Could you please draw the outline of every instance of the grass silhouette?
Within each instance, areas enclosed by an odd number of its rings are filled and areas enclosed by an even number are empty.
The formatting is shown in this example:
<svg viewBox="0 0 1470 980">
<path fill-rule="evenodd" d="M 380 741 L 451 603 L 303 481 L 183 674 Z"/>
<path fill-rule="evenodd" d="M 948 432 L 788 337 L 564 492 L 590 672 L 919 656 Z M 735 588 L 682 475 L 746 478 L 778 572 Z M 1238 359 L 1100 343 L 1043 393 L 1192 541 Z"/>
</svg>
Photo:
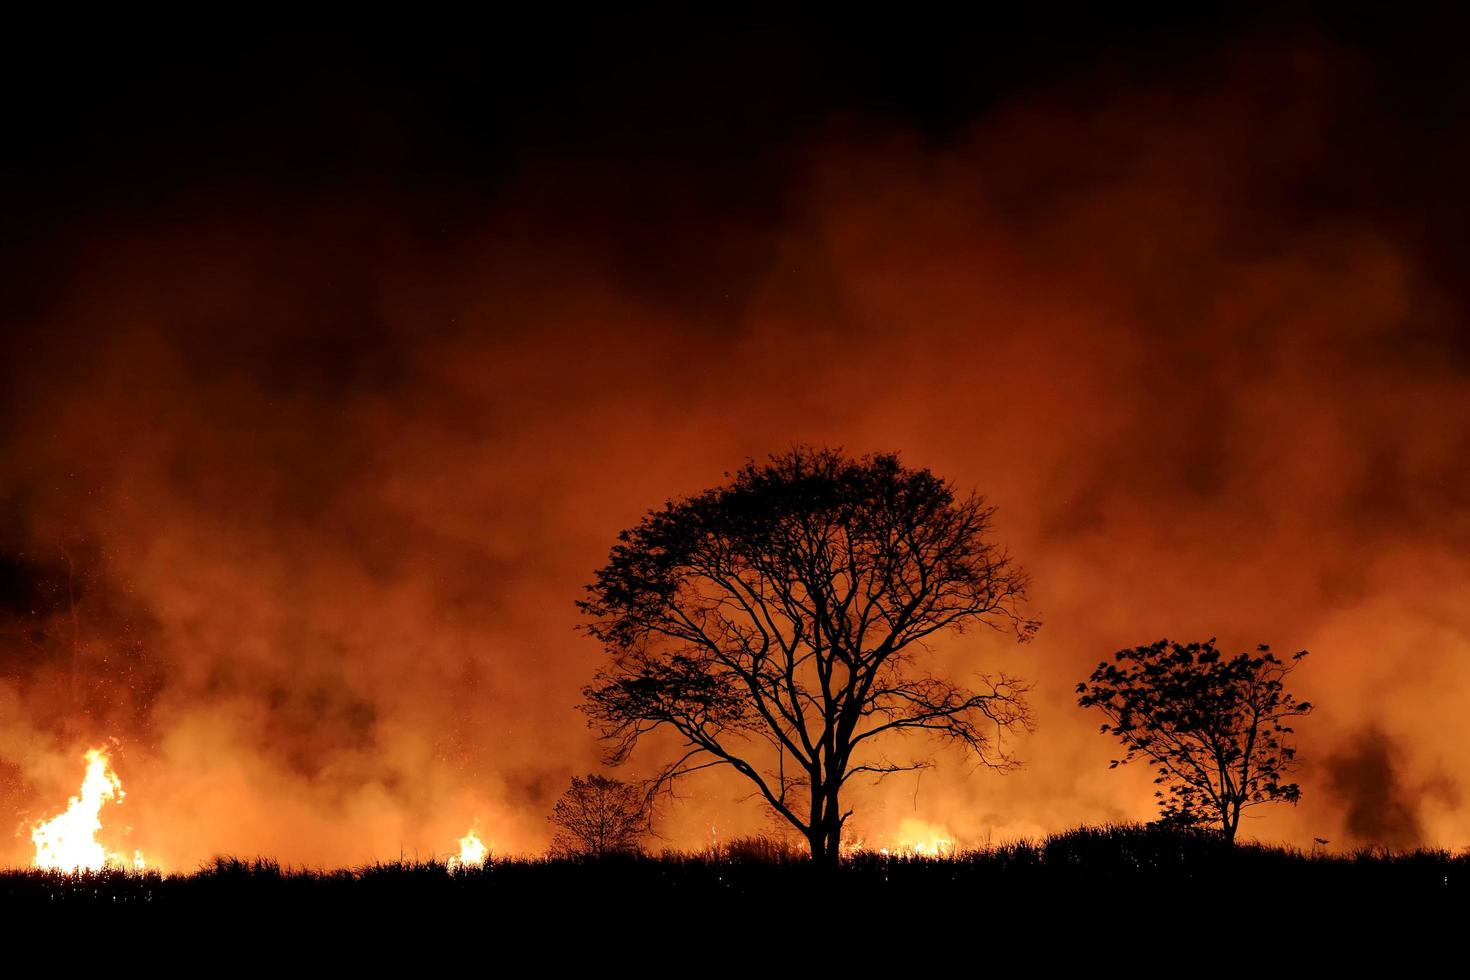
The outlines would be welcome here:
<svg viewBox="0 0 1470 980">
<path fill-rule="evenodd" d="M 1470 890 L 1470 853 L 1424 850 L 1398 852 L 1369 848 L 1336 854 L 1251 843 L 1228 846 L 1215 835 L 1146 826 L 1083 827 L 1036 842 L 1016 842 L 941 858 L 860 852 L 848 855 L 834 873 L 816 868 L 796 850 L 761 838 L 730 842 L 717 853 L 665 852 L 656 856 L 622 856 L 593 860 L 558 858 L 493 859 L 482 867 L 450 867 L 439 861 L 397 861 L 336 870 L 288 868 L 271 859 L 222 857 L 186 875 L 118 869 L 75 873 L 29 870 L 0 870 L 0 902 L 7 906 L 133 906 L 188 909 L 261 905 L 276 909 L 401 905 L 422 908 L 472 906 L 494 911 L 551 908 L 566 914 L 607 909 L 663 909 L 801 897 L 803 890 L 830 890 L 853 903 L 922 899 L 925 903 L 982 905 L 1043 897 L 1054 903 L 1108 896 L 1115 901 L 1149 896 L 1222 900 L 1269 896 L 1296 901 L 1386 901 L 1459 905 Z"/>
</svg>

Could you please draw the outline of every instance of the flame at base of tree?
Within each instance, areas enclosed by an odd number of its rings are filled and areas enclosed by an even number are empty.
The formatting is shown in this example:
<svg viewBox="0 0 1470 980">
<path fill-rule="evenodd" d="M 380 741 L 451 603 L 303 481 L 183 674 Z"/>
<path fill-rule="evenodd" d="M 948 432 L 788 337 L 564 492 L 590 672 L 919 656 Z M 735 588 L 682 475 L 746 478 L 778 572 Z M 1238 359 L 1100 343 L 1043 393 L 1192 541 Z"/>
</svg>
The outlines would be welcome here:
<svg viewBox="0 0 1470 980">
<path fill-rule="evenodd" d="M 146 866 L 141 851 L 135 850 L 132 857 L 108 851 L 96 837 L 102 827 L 101 814 L 104 804 L 121 802 L 125 796 L 119 779 L 111 767 L 109 754 L 104 747 L 86 751 L 86 772 L 78 795 L 70 798 L 66 811 L 50 820 L 39 822 L 33 826 L 31 835 L 35 850 L 33 866 L 39 869 L 65 871 L 96 871 L 110 865 L 141 870 Z"/>
<path fill-rule="evenodd" d="M 489 846 L 479 838 L 475 830 L 471 829 L 465 836 L 459 839 L 459 855 L 450 857 L 447 863 L 450 870 L 467 867 L 483 867 L 489 856 Z"/>
</svg>

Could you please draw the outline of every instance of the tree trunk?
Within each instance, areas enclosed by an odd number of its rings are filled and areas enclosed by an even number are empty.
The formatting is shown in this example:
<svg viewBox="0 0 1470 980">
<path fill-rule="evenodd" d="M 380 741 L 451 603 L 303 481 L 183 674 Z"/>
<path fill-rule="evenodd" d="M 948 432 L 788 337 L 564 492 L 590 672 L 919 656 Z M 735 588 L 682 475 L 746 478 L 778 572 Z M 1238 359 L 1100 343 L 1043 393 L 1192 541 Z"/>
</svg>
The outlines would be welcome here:
<svg viewBox="0 0 1470 980">
<path fill-rule="evenodd" d="M 836 870 L 840 860 L 841 824 L 836 794 L 824 789 L 818 798 L 819 804 L 813 807 L 813 818 L 807 837 L 814 865 L 826 870 Z"/>
<path fill-rule="evenodd" d="M 828 871 L 835 870 L 839 862 L 839 853 L 837 845 L 837 838 L 824 826 L 816 829 L 807 836 L 813 862 L 816 867 Z"/>
<path fill-rule="evenodd" d="M 821 802 L 819 816 L 813 823 L 809 837 L 814 863 L 827 870 L 835 870 L 840 862 L 841 820 L 836 791 L 824 788 L 820 796 Z"/>
</svg>

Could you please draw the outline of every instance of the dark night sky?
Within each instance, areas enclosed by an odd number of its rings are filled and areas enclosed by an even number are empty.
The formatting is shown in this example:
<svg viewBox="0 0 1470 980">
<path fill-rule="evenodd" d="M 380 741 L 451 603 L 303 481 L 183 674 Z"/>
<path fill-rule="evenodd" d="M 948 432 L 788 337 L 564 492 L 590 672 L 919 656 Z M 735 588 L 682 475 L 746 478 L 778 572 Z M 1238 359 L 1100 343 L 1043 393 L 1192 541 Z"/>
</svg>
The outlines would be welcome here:
<svg viewBox="0 0 1470 980">
<path fill-rule="evenodd" d="M 1293 195 L 1294 206 L 1376 211 L 1427 241 L 1465 243 L 1465 196 L 1445 193 L 1465 168 L 1467 75 L 1462 62 L 1466 22 L 1404 9 L 1359 11 L 1348 5 L 1287 4 L 1232 11 L 1051 6 L 1035 12 L 794 13 L 720 17 L 636 8 L 615 14 L 527 18 L 481 15 L 405 22 L 342 20 L 319 24 L 185 23 L 169 18 L 21 25 L 7 32 L 4 55 L 3 241 L 14 303 L 30 284 L 46 283 L 47 248 L 79 226 L 147 220 L 161 210 L 201 210 L 238 200 L 310 201 L 335 195 L 412 205 L 411 224 L 428 237 L 474 230 L 482 207 L 529 172 L 554 172 L 561 199 L 583 212 L 578 234 L 615 239 L 635 263 L 689 262 L 689 275 L 663 275 L 687 289 L 727 228 L 779 221 L 793 193 L 791 152 L 835 130 L 894 125 L 940 145 L 1003 100 L 1083 78 L 1100 101 L 1112 85 L 1174 78 L 1203 83 L 1222 49 L 1260 39 L 1331 44 L 1360 58 L 1372 80 L 1372 100 L 1330 134 L 1331 156 Z M 712 247 L 689 247 L 688 236 L 704 236 Z"/>
<path fill-rule="evenodd" d="M 1309 221 L 1341 215 L 1379 227 L 1416 253 L 1416 267 L 1470 311 L 1470 282 L 1461 272 L 1470 248 L 1470 195 L 1457 192 L 1470 165 L 1470 73 L 1463 68 L 1464 18 L 1342 5 L 1285 4 L 1229 10 L 1056 5 L 1035 11 L 819 12 L 709 16 L 656 8 L 577 16 L 474 15 L 412 20 L 261 23 L 130 17 L 73 23 L 33 22 L 8 31 L 0 71 L 5 133 L 0 156 L 0 305 L 15 352 L 27 352 L 59 299 L 75 294 L 93 253 L 118 235 L 254 212 L 289 217 L 336 206 L 313 232 L 346 243 L 372 238 L 359 225 L 365 213 L 390 222 L 394 239 L 413 238 L 422 255 L 454 254 L 495 224 L 501 236 L 586 256 L 655 300 L 713 316 L 690 317 L 691 330 L 729 330 L 719 313 L 769 273 L 778 233 L 804 206 L 811 151 L 834 142 L 860 148 L 871 132 L 901 132 L 940 150 L 996 107 L 1034 92 L 1064 91 L 1085 110 L 1104 109 L 1120 86 L 1208 87 L 1232 52 L 1302 45 L 1333 52 L 1361 73 L 1313 158 L 1262 170 L 1253 200 Z M 342 372 L 371 375 L 395 356 L 354 306 L 378 259 L 348 245 L 312 263 L 319 296 L 302 328 L 250 343 L 213 333 L 203 342 L 211 359 L 291 362 L 309 384 Z M 1047 175 L 1047 192 L 1094 179 L 1084 156 Z M 1023 208 L 1034 188 L 1024 180 L 991 191 Z M 7 398 L 0 420 L 25 411 Z M 1470 357 L 1462 330 L 1452 356 Z"/>
</svg>

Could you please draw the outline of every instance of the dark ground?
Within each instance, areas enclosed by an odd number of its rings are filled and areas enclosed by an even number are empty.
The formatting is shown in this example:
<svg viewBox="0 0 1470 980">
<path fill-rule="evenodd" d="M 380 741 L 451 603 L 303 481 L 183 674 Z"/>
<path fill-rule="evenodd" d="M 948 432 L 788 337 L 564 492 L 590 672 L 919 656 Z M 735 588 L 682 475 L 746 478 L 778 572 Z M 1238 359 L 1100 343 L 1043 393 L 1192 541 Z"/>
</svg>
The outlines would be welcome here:
<svg viewBox="0 0 1470 980">
<path fill-rule="evenodd" d="M 1469 910 L 1470 855 L 1433 851 L 1323 855 L 1249 844 L 1231 850 L 1208 838 L 1135 827 L 1076 830 L 1036 844 L 1020 844 L 943 860 L 857 856 L 826 877 L 802 861 L 677 855 L 599 861 L 493 860 L 485 868 L 450 872 L 441 864 L 392 864 L 326 872 L 283 869 L 269 861 L 222 859 L 189 875 L 116 872 L 74 875 L 18 871 L 0 872 L 0 932 L 15 948 L 50 949 L 78 962 L 229 976 L 276 972 L 419 976 L 434 972 L 561 977 L 593 971 L 610 976 L 893 976 L 1206 976 L 1307 977 L 1342 964 L 1355 976 L 1380 970 L 1395 977 L 1444 973 L 1445 954 L 1458 958 Z"/>
<path fill-rule="evenodd" d="M 0 871 L 0 900 L 6 908 L 122 906 L 170 910 L 259 906 L 272 908 L 455 907 L 510 913 L 555 908 L 557 914 L 603 913 L 632 908 L 694 911 L 838 895 L 849 905 L 880 909 L 920 899 L 926 906 L 997 909 L 1044 895 L 1048 902 L 1085 901 L 1105 895 L 1109 903 L 1173 898 L 1182 901 L 1239 899 L 1361 904 L 1411 903 L 1421 907 L 1462 907 L 1470 893 L 1470 855 L 1434 850 L 1400 852 L 1366 849 L 1351 853 L 1314 853 L 1256 844 L 1229 847 L 1209 836 L 1143 827 L 1082 828 L 1035 843 L 1021 843 L 939 859 L 859 855 L 848 858 L 834 875 L 820 874 L 795 852 L 754 848 L 722 856 L 676 854 L 603 859 L 493 859 L 482 868 L 448 870 L 443 863 L 392 863 L 329 871 L 284 868 L 268 859 L 221 858 L 187 875 L 115 870 L 75 874 L 21 870 Z"/>
</svg>

